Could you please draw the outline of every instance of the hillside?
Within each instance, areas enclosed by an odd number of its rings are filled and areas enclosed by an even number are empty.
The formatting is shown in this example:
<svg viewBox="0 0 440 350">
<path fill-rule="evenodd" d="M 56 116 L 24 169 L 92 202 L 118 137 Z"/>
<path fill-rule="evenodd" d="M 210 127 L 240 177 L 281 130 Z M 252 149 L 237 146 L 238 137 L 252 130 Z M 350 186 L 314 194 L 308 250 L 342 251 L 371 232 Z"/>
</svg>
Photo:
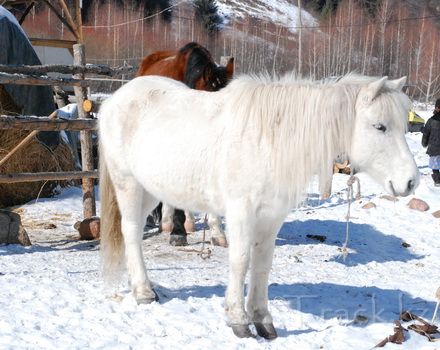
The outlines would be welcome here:
<svg viewBox="0 0 440 350">
<path fill-rule="evenodd" d="M 225 17 L 226 23 L 231 19 L 239 20 L 250 17 L 274 23 L 275 24 L 289 28 L 292 31 L 296 32 L 299 25 L 299 8 L 291 3 L 293 1 L 282 0 L 278 1 L 272 0 L 252 0 L 248 1 L 232 0 L 217 0 L 220 12 Z M 313 26 L 318 24 L 318 21 L 308 12 L 304 10 L 302 12 L 302 24 L 306 26 Z"/>
</svg>

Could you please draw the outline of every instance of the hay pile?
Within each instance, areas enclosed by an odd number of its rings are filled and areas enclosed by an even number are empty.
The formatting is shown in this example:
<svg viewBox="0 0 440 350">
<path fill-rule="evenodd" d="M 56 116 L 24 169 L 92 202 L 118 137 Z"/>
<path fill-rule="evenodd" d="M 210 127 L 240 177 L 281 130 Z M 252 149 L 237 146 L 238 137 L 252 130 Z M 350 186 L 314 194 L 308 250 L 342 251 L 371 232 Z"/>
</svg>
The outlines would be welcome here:
<svg viewBox="0 0 440 350">
<path fill-rule="evenodd" d="M 32 141 L 14 154 L 0 169 L 1 174 L 28 172 L 39 172 L 70 171 L 74 170 L 74 164 L 72 155 L 69 146 L 61 142 L 54 150 L 50 149 L 45 145 L 39 142 L 35 136 Z M 22 204 L 38 197 L 46 197 L 54 194 L 54 190 L 58 184 L 62 185 L 66 185 L 67 181 L 40 181 L 38 182 L 28 182 L 12 184 L 8 184 L 0 183 L 0 208 Z M 24 138 L 29 134 L 29 131 L 11 130 L 0 130 L 0 159 L 2 159 Z M 0 86 L 0 114 L 6 114 L 10 115 L 19 113 L 18 109 L 11 100 L 9 96 Z"/>
</svg>

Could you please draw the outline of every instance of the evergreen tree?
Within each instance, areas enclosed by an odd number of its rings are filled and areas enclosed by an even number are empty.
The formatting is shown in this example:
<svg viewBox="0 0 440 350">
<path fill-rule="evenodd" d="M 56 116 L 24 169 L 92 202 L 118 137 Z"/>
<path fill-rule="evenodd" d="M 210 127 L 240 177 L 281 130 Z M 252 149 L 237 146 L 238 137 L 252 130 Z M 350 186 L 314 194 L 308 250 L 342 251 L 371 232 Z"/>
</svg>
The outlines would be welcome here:
<svg viewBox="0 0 440 350">
<path fill-rule="evenodd" d="M 327 16 L 332 14 L 337 8 L 339 1 L 340 0 L 308 0 L 305 2 L 307 6 L 320 13 L 322 17 L 327 17 Z"/>
<path fill-rule="evenodd" d="M 211 34 L 218 30 L 219 30 L 220 26 L 223 22 L 221 17 L 218 13 L 218 7 L 215 0 L 195 0 L 194 2 L 196 18 L 201 22 L 208 32 Z"/>
</svg>

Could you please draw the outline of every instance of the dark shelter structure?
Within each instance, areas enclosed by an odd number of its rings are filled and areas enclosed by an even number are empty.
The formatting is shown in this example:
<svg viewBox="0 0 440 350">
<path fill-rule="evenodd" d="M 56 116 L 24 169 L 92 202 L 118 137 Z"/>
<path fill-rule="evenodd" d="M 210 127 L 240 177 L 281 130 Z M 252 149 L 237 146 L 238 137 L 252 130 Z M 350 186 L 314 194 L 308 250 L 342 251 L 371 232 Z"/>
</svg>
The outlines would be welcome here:
<svg viewBox="0 0 440 350">
<path fill-rule="evenodd" d="M 26 145 L 17 150 L 12 157 L 8 158 L 8 154 L 23 141 L 26 137 L 31 136 L 28 130 L 0 129 L 0 161 L 5 159 L 0 168 L 0 173 L 4 174 L 65 171 L 73 171 L 73 161 L 70 147 L 60 140 L 60 134 L 56 131 L 42 131 L 31 137 Z M 52 87 L 36 85 L 6 84 L 0 85 L 0 114 L 9 116 L 30 115 L 41 117 L 46 117 L 54 112 L 56 108 L 53 95 Z M 14 16 L 4 7 L 0 5 L 0 64 L 12 66 L 25 65 L 42 65 L 27 36 Z M 0 208 L 8 207 L 25 203 L 40 196 L 44 197 L 53 195 L 56 191 L 58 185 L 65 185 L 67 182 L 51 181 L 36 181 L 32 182 L 12 183 L 0 183 Z"/>
<path fill-rule="evenodd" d="M 3 86 L 3 100 L 8 99 L 9 103 L 0 100 L 0 112 L 4 114 L 14 114 L 44 116 L 50 115 L 55 109 L 55 105 L 53 101 L 53 93 L 51 87 L 45 86 L 19 85 L 8 85 Z M 0 64 L 15 65 L 41 65 L 41 62 L 25 33 L 14 16 L 7 10 L 0 5 Z M 40 132 L 37 137 L 42 142 L 51 148 L 56 147 L 59 143 L 59 132 Z"/>
</svg>

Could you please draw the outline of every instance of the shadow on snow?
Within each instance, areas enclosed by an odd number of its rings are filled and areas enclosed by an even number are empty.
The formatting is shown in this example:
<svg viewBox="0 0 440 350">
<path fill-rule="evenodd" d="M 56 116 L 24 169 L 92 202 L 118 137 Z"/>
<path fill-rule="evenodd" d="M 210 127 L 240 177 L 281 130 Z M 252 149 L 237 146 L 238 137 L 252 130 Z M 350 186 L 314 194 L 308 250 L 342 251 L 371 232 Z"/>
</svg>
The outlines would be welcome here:
<svg viewBox="0 0 440 350">
<path fill-rule="evenodd" d="M 402 246 L 404 242 L 402 239 L 393 235 L 387 235 L 368 224 L 359 224 L 350 222 L 349 227 L 350 233 L 349 237 L 348 248 L 356 252 L 350 252 L 345 261 L 339 257 L 335 257 L 331 259 L 348 266 L 353 266 L 361 264 L 366 264 L 374 261 L 378 263 L 397 261 L 406 262 L 411 260 L 424 258 L 422 256 L 412 253 L 409 249 Z M 276 246 L 289 245 L 320 244 L 332 245 L 342 247 L 345 237 L 346 227 L 346 223 L 341 221 L 327 220 L 308 220 L 304 221 L 297 220 L 290 222 L 285 222 L 280 231 L 276 240 Z M 325 242 L 321 243 L 314 239 L 307 237 L 307 235 L 321 235 L 326 237 Z"/>
<path fill-rule="evenodd" d="M 334 284 L 330 283 L 320 283 L 314 284 L 306 283 L 304 284 L 270 284 L 269 289 L 269 299 L 273 301 L 280 300 L 287 301 L 291 309 L 306 314 L 310 314 L 325 320 L 337 318 L 343 323 L 351 323 L 360 326 L 373 323 L 388 323 L 398 319 L 401 312 L 407 310 L 427 319 L 431 318 L 436 304 L 417 297 L 413 297 L 404 291 L 393 289 L 383 289 L 376 287 L 360 287 Z M 223 285 L 216 285 L 212 286 L 193 286 L 177 289 L 171 289 L 160 286 L 155 287 L 162 304 L 174 299 L 186 300 L 190 298 L 209 298 L 213 296 L 224 297 L 226 287 Z"/>
</svg>

